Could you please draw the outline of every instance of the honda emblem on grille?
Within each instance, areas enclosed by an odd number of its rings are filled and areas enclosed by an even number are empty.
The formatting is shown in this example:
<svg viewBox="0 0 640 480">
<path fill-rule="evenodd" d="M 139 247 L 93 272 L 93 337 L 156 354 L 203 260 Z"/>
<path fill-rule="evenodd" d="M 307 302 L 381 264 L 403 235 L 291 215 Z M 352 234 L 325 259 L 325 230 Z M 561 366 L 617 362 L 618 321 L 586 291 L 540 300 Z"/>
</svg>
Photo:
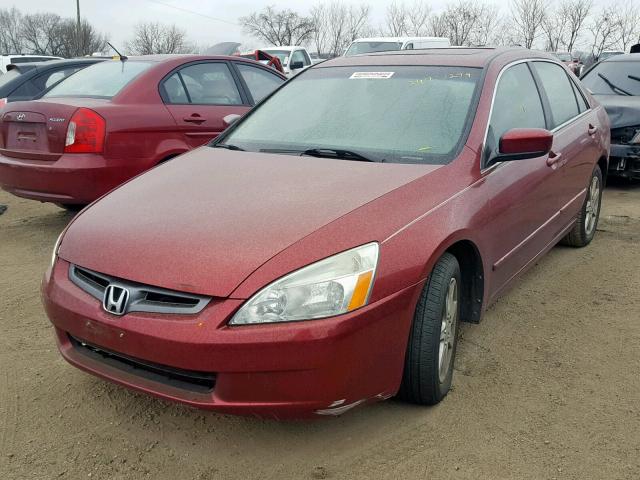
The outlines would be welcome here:
<svg viewBox="0 0 640 480">
<path fill-rule="evenodd" d="M 129 289 L 111 284 L 107 286 L 104 294 L 103 305 L 104 310 L 112 314 L 122 316 L 126 311 L 130 294 Z"/>
<path fill-rule="evenodd" d="M 26 118 L 26 114 L 24 113 L 19 113 L 16 117 L 17 120 L 20 121 L 24 120 Z"/>
</svg>

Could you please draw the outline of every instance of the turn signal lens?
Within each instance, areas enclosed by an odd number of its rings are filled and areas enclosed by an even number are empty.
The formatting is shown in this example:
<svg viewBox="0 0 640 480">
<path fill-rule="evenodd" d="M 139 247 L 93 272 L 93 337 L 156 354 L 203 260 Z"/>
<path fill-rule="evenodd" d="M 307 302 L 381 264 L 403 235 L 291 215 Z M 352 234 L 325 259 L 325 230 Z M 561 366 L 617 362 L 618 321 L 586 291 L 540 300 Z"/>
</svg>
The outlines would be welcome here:
<svg viewBox="0 0 640 480">
<path fill-rule="evenodd" d="M 7 104 L 7 98 L 0 98 L 0 108 L 1 108 Z"/>
<path fill-rule="evenodd" d="M 106 122 L 99 114 L 92 110 L 85 108 L 79 108 L 72 117 L 69 123 L 65 143 L 64 153 L 100 153 L 103 151 L 106 128 Z"/>
</svg>

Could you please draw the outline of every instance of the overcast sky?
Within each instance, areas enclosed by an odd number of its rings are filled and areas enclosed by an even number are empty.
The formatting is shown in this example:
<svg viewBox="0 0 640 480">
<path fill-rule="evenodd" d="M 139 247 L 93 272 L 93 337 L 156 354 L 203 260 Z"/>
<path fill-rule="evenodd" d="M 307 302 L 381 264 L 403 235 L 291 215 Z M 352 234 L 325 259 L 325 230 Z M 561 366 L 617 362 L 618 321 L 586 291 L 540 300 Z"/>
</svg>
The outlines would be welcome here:
<svg viewBox="0 0 640 480">
<path fill-rule="evenodd" d="M 279 8 L 288 7 L 305 14 L 319 0 L 217 0 L 213 1 L 183 0 L 80 0 L 82 17 L 88 20 L 100 31 L 108 35 L 109 39 L 117 47 L 129 39 L 134 25 L 139 22 L 154 21 L 173 23 L 187 31 L 189 39 L 203 48 L 224 41 L 237 41 L 251 47 L 258 47 L 259 42 L 246 37 L 236 23 L 239 17 L 261 9 L 268 4 L 273 4 Z M 15 6 L 26 13 L 49 11 L 64 17 L 74 17 L 76 12 L 76 0 L 22 0 L 18 2 L 10 0 L 0 0 L 0 6 Z M 377 26 L 383 23 L 386 8 L 392 0 L 369 0 L 365 1 L 372 7 L 372 25 Z M 444 0 L 432 0 L 428 2 L 436 12 L 448 2 Z M 596 0 L 596 4 L 611 3 L 607 0 Z M 497 0 L 489 3 L 502 4 L 506 1 Z M 364 2 L 355 0 L 347 3 L 359 4 Z"/>
</svg>

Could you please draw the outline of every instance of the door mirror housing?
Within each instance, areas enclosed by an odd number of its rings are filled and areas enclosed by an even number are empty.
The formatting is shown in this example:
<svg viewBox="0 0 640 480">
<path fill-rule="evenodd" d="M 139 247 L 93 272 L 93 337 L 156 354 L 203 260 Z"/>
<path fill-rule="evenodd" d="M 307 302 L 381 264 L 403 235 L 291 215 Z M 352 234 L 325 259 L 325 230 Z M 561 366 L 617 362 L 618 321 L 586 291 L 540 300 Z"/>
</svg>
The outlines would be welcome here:
<svg viewBox="0 0 640 480">
<path fill-rule="evenodd" d="M 535 128 L 515 128 L 506 132 L 500 139 L 498 153 L 493 159 L 491 163 L 529 159 L 541 157 L 549 154 L 551 150 L 553 142 L 553 133 L 545 129 Z"/>
<path fill-rule="evenodd" d="M 241 117 L 241 115 L 235 114 L 230 114 L 223 117 L 223 121 L 227 128 L 233 124 L 238 121 Z"/>
<path fill-rule="evenodd" d="M 291 62 L 290 66 L 290 70 L 296 70 L 301 69 L 304 67 L 304 63 L 301 61 L 297 61 L 295 62 Z"/>
</svg>

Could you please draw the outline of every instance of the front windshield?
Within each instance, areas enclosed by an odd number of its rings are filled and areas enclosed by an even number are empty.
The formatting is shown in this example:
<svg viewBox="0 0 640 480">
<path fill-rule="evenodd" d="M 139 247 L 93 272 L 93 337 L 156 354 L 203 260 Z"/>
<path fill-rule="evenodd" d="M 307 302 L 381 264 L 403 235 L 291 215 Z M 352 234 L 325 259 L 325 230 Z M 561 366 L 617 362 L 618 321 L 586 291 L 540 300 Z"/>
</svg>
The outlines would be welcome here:
<svg viewBox="0 0 640 480">
<path fill-rule="evenodd" d="M 264 49 L 266 50 L 262 50 L 270 55 L 275 56 L 280 60 L 280 61 L 283 66 L 287 66 L 289 57 L 290 51 Z"/>
<path fill-rule="evenodd" d="M 640 95 L 640 62 L 626 61 L 620 62 L 612 61 L 598 64 L 581 78 L 582 83 L 594 94 L 603 95 L 632 95 L 636 96 Z"/>
<path fill-rule="evenodd" d="M 568 53 L 556 53 L 555 55 L 560 61 L 564 62 L 568 62 L 572 61 L 572 58 L 570 54 Z"/>
<path fill-rule="evenodd" d="M 63 96 L 109 98 L 113 97 L 138 75 L 152 66 L 152 62 L 134 61 L 128 60 L 124 61 L 116 60 L 102 62 L 89 66 L 70 76 L 57 85 L 44 95 L 44 97 L 63 97 Z"/>
<path fill-rule="evenodd" d="M 380 66 L 376 67 L 335 67 L 310 69 L 289 82 L 250 114 L 223 140 L 222 145 L 232 146 L 251 151 L 281 151 L 285 153 L 300 154 L 309 149 L 338 149 L 351 151 L 374 161 L 440 164 L 448 163 L 455 155 L 463 139 L 465 129 L 474 112 L 474 95 L 482 72 L 479 68 L 420 66 Z"/>
<path fill-rule="evenodd" d="M 400 50 L 402 46 L 402 42 L 390 42 L 386 41 L 382 42 L 374 41 L 370 41 L 366 42 L 362 41 L 363 42 L 355 42 L 351 44 L 351 45 L 345 54 L 345 56 L 351 56 L 361 54 L 371 53 L 375 52 L 392 51 Z"/>
</svg>

